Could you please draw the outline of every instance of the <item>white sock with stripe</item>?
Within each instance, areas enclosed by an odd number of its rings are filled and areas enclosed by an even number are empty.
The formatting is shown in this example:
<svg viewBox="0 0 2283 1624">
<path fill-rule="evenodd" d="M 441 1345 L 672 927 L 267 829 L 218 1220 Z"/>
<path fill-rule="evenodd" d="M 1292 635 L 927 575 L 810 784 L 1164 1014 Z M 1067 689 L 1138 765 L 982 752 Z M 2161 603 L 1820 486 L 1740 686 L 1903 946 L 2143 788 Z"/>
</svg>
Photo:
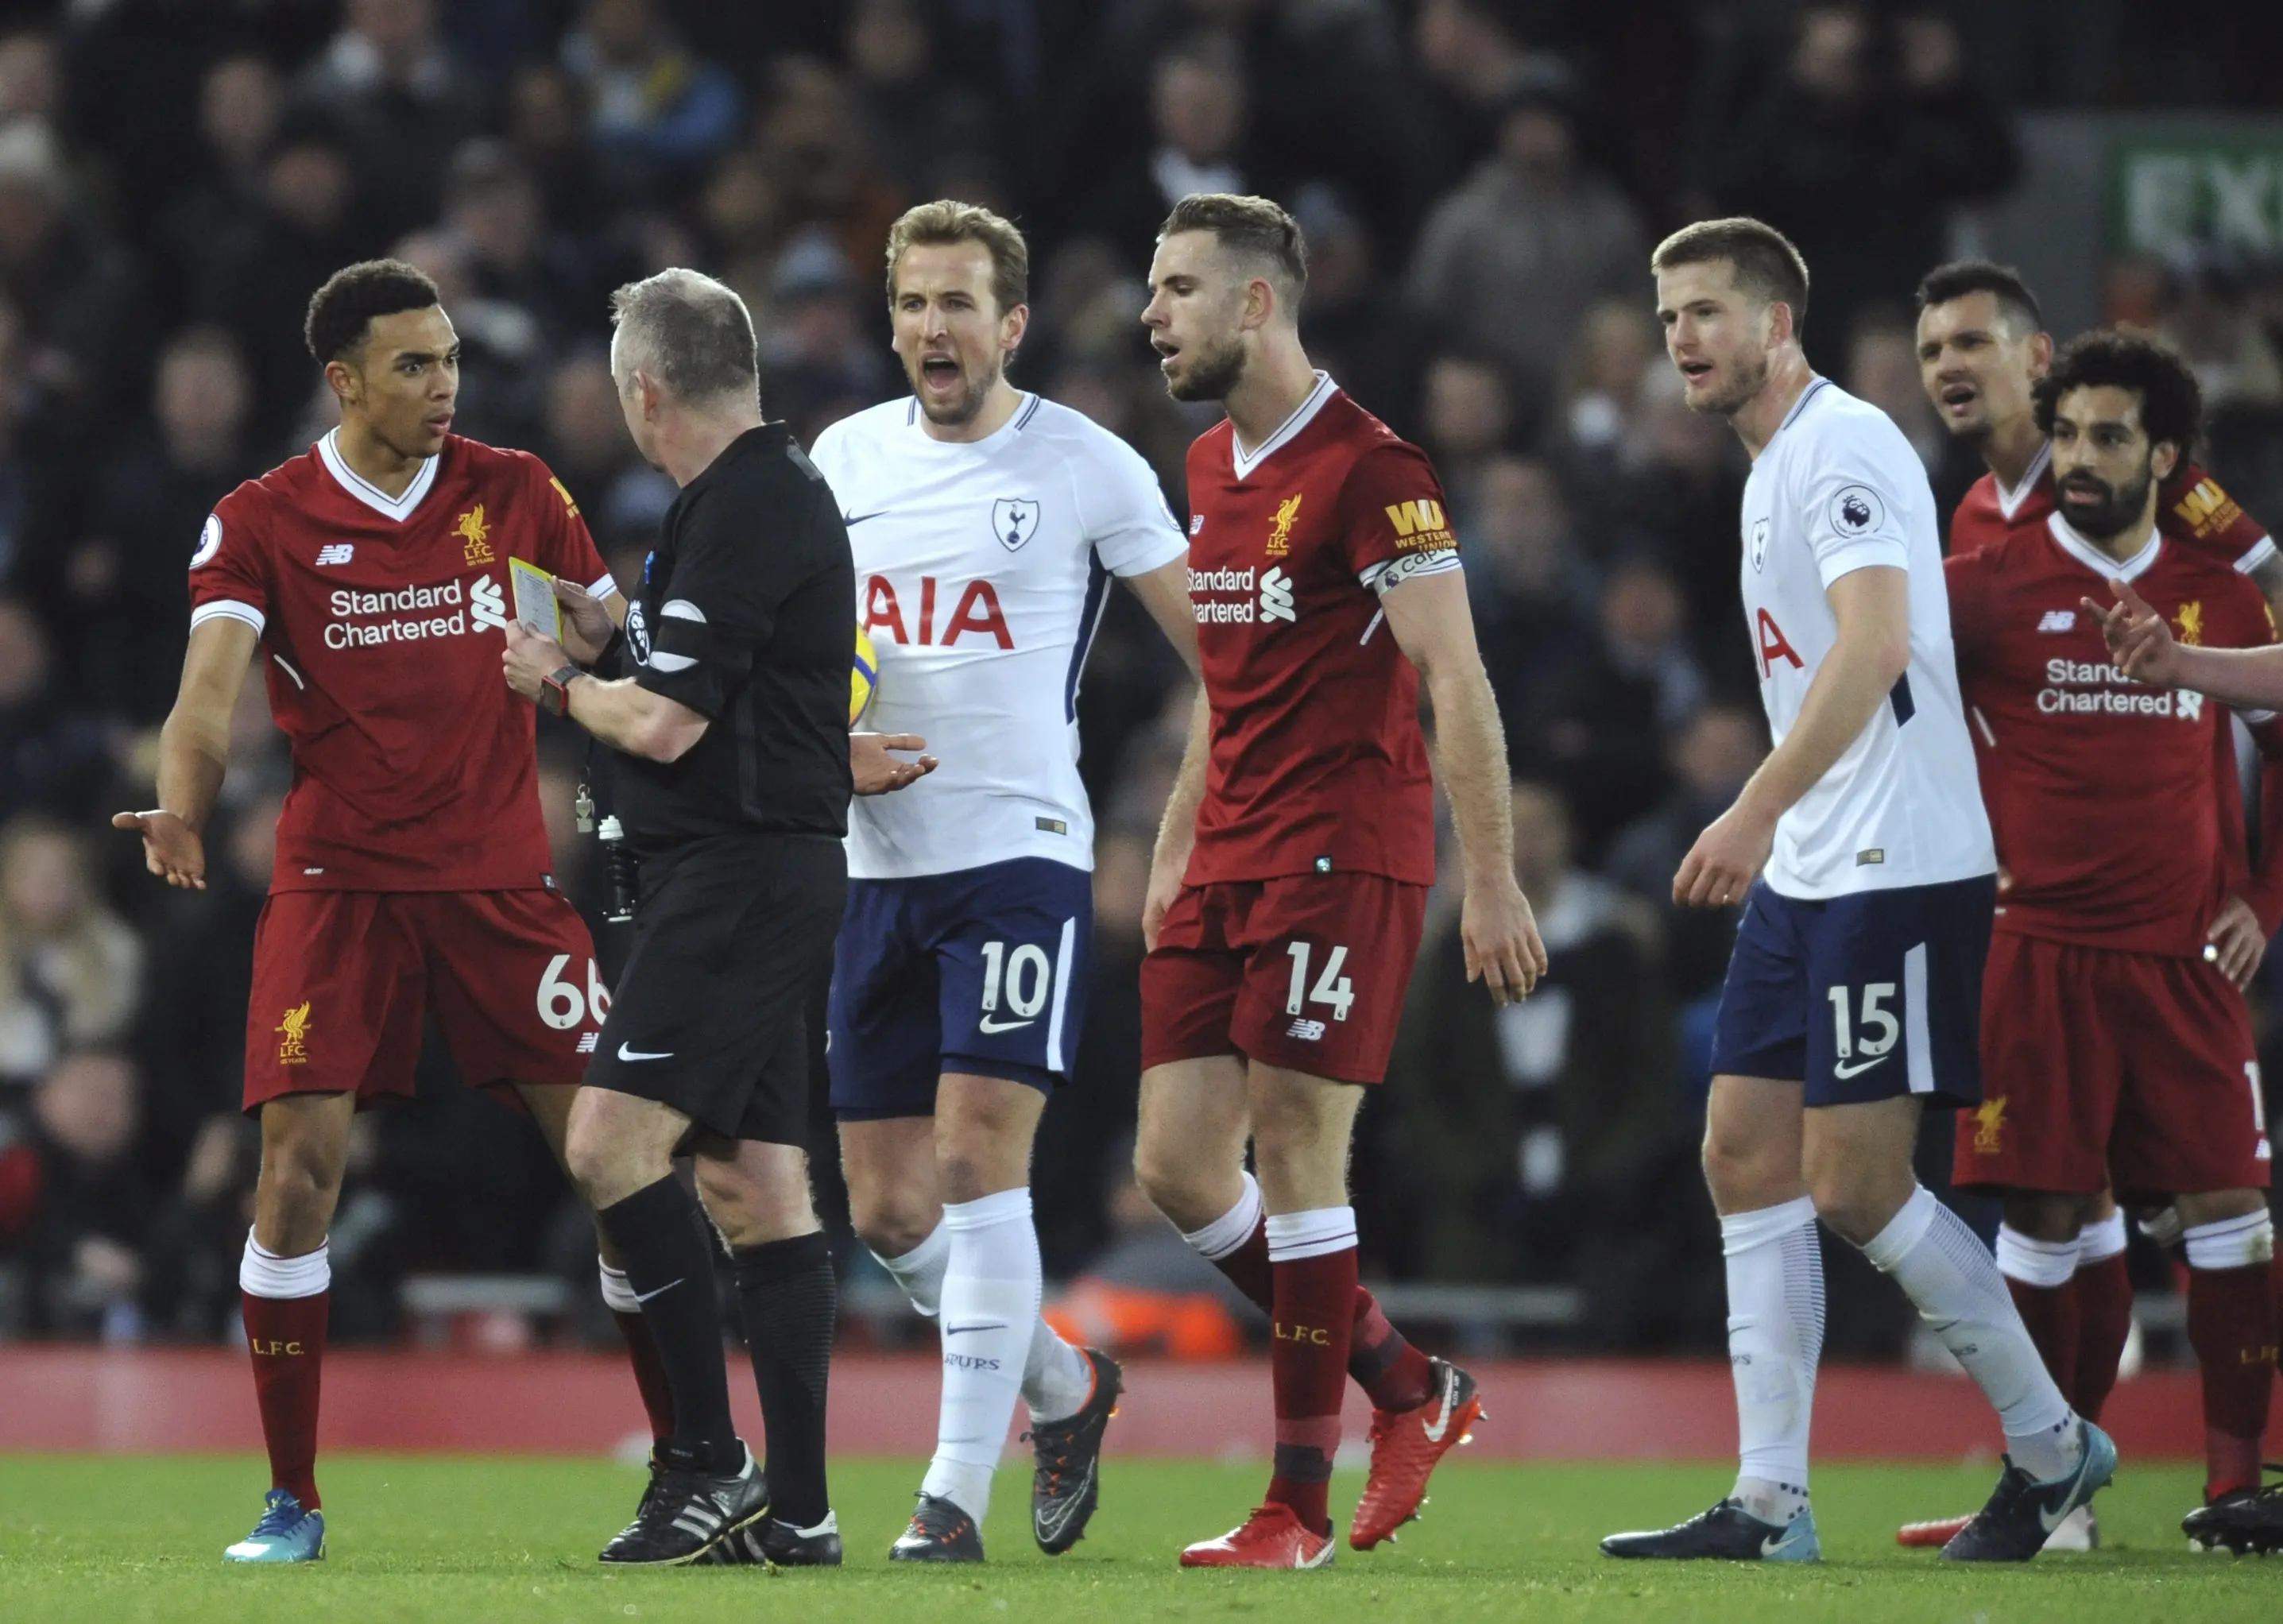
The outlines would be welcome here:
<svg viewBox="0 0 2283 1624">
<path fill-rule="evenodd" d="M 1042 1270 L 1028 1188 L 1018 1188 L 945 1207 L 944 1226 L 950 1233 L 947 1263 L 941 1286 L 942 1392 L 937 1449 L 922 1484 L 922 1493 L 951 1500 L 981 1524 L 987 1514 L 993 1473 L 1004 1449 L 1039 1315 L 1042 1291 Z"/>
<path fill-rule="evenodd" d="M 1081 1351 L 1065 1341 L 1041 1318 L 1035 1321 L 1023 1372 L 1021 1392 L 1035 1424 L 1065 1419 L 1084 1405 L 1093 1390 L 1093 1368 Z M 916 1248 L 898 1256 L 872 1255 L 901 1286 L 919 1314 L 933 1319 L 939 1310 L 943 1284 L 950 1256 L 950 1232 L 941 1222 Z"/>
<path fill-rule="evenodd" d="M 1770 1523 L 1786 1524 L 1808 1504 L 1810 1426 L 1825 1319 L 1824 1282 L 1814 1203 L 1804 1197 L 1775 1207 L 1728 1216 L 1720 1220 L 1727 1286 L 1729 1354 L 1737 1401 L 1740 1449 L 1739 1475 L 1733 1494 L 1750 1514 Z"/>
</svg>

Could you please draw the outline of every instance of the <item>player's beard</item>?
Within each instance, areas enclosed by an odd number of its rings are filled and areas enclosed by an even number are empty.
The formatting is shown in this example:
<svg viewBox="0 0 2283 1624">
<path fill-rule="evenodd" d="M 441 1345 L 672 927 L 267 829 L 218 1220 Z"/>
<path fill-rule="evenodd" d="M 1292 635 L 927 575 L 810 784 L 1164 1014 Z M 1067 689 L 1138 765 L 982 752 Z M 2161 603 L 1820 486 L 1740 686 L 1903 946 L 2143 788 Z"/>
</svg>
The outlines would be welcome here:
<svg viewBox="0 0 2283 1624">
<path fill-rule="evenodd" d="M 1734 364 L 1728 384 L 1717 393 L 1709 397 L 1697 407 L 1698 410 L 1725 417 L 1732 417 L 1753 400 L 1765 385 L 1769 376 L 1768 358 L 1764 353 L 1749 363 L 1740 361 Z"/>
<path fill-rule="evenodd" d="M 1168 392 L 1174 400 L 1186 402 L 1226 400 L 1242 380 L 1246 356 L 1241 341 L 1233 338 L 1219 345 L 1199 344 L 1196 359 L 1180 379 L 1168 378 Z"/>
<path fill-rule="evenodd" d="M 912 380 L 916 396 L 930 422 L 942 428 L 965 427 L 979 415 L 1003 373 L 1003 358 L 993 361 L 980 377 L 969 381 L 954 401 L 941 405 L 931 403 L 921 389 L 919 378 Z"/>
<path fill-rule="evenodd" d="M 2106 541 L 2116 537 L 2139 519 L 2146 509 L 2154 476 L 2152 468 L 2146 468 L 2131 485 L 2115 488 L 2090 475 L 2072 473 L 2056 489 L 2056 504 L 2066 521 L 2081 534 L 2098 541 Z M 2062 499 L 2069 491 L 2097 488 L 2103 499 L 2091 509 L 2074 507 Z"/>
</svg>

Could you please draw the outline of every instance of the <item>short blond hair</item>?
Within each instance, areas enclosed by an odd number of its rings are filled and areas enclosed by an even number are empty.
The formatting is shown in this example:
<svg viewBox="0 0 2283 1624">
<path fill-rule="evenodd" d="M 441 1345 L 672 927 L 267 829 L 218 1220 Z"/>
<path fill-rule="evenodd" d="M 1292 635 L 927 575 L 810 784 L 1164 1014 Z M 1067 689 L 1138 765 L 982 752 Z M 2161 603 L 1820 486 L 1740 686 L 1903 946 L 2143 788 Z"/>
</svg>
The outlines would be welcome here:
<svg viewBox="0 0 2283 1624">
<path fill-rule="evenodd" d="M 1685 265 L 1726 262 L 1730 266 L 1736 288 L 1764 304 L 1784 303 L 1790 311 L 1795 337 L 1803 331 L 1807 314 L 1810 278 L 1807 265 L 1796 245 L 1777 229 L 1751 217 L 1736 216 L 1695 222 L 1675 232 L 1660 243 L 1651 257 L 1652 274 L 1662 273 Z"/>
<path fill-rule="evenodd" d="M 940 199 L 908 208 L 892 226 L 885 248 L 886 292 L 892 306 L 896 296 L 896 278 L 902 259 L 914 245 L 975 243 L 984 247 L 993 261 L 992 291 L 1001 315 L 1027 303 L 1029 259 L 1026 242 L 1017 227 L 986 207 L 950 199 Z"/>
</svg>

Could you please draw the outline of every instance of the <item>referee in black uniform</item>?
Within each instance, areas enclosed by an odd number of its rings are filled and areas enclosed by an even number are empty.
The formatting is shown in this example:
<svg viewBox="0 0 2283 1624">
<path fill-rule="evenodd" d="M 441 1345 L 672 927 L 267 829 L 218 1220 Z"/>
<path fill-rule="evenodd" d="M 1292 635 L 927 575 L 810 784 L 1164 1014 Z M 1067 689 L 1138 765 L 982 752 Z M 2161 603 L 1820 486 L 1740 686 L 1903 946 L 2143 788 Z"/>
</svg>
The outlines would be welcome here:
<svg viewBox="0 0 2283 1624">
<path fill-rule="evenodd" d="M 847 716 L 854 596 L 850 545 L 834 495 L 783 424 L 762 420 L 752 321 L 735 291 L 694 271 L 672 269 L 617 291 L 612 368 L 636 447 L 681 486 L 626 621 L 620 680 L 604 680 L 574 666 L 558 644 L 510 626 L 505 663 L 509 684 L 620 752 L 615 811 L 642 864 L 629 956 L 568 1126 L 565 1161 L 627 1270 L 672 1382 L 676 1419 L 635 1520 L 602 1551 L 605 1562 L 655 1564 L 736 1558 L 837 1564 L 840 1543 L 825 1491 L 823 1404 L 835 1309 L 831 1260 L 808 1197 L 805 1008 L 829 972 L 845 895 L 843 838 L 852 781 Z M 694 1153 L 705 1208 L 730 1244 L 767 1426 L 767 1474 L 734 1432 L 716 1318 L 712 1239 L 700 1209 L 670 1168 L 678 1149 Z M 558 587 L 590 644 L 602 606 Z"/>
</svg>

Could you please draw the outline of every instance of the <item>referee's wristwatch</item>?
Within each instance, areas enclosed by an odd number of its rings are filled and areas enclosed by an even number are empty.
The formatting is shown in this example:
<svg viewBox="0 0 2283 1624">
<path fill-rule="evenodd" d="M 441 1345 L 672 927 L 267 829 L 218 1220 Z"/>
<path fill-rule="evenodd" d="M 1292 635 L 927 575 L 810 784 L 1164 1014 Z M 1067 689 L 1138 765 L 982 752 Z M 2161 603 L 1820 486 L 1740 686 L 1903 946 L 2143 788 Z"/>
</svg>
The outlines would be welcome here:
<svg viewBox="0 0 2283 1624">
<path fill-rule="evenodd" d="M 538 703 L 558 718 L 566 717 L 569 707 L 569 683 L 584 673 L 578 664 L 567 663 L 542 679 Z"/>
</svg>

